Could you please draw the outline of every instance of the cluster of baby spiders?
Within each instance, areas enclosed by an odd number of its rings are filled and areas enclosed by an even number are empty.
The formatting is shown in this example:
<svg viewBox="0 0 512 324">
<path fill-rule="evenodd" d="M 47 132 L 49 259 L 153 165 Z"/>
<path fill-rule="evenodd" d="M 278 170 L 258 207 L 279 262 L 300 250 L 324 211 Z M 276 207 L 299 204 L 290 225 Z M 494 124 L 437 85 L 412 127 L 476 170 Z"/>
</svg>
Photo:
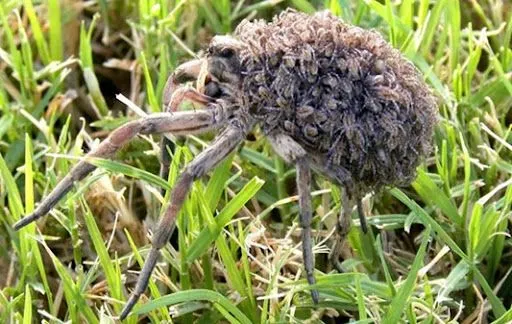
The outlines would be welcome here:
<svg viewBox="0 0 512 324">
<path fill-rule="evenodd" d="M 243 21 L 232 36 L 217 36 L 212 40 L 204 57 L 183 64 L 170 76 L 163 99 L 166 111 L 127 123 L 114 131 L 86 157 L 111 157 L 125 144 L 139 134 L 155 134 L 172 133 L 176 135 L 197 134 L 220 129 L 220 135 L 183 170 L 172 191 L 170 201 L 152 238 L 152 246 L 133 292 L 119 318 L 125 318 L 145 290 L 161 249 L 169 241 L 177 215 L 194 181 L 211 170 L 238 146 L 253 127 L 259 125 L 277 154 L 296 167 L 304 264 L 309 284 L 315 284 L 311 228 L 311 169 L 343 187 L 343 210 L 337 223 L 340 241 L 348 230 L 353 204 L 357 205 L 363 231 L 367 229 L 361 206 L 361 195 L 385 186 L 406 184 L 414 177 L 415 169 L 429 150 L 437 109 L 434 97 L 416 69 L 383 39 L 378 33 L 345 24 L 326 11 L 310 16 L 287 9 L 270 23 L 262 21 Z M 96 167 L 84 160 L 78 163 L 39 204 L 34 212 L 13 225 L 16 230 L 47 214 L 72 187 L 73 183 L 82 179 Z M 204 105 L 205 109 L 193 111 L 177 111 L 184 99 Z M 170 159 L 163 147 L 161 176 L 166 177 Z M 189 80 L 198 80 L 200 91 L 179 84 Z M 319 291 L 311 290 L 313 301 L 318 303 Z M 337 261 L 338 255 L 333 252 L 333 261 Z M 164 138 L 162 145 L 169 144 Z"/>
</svg>

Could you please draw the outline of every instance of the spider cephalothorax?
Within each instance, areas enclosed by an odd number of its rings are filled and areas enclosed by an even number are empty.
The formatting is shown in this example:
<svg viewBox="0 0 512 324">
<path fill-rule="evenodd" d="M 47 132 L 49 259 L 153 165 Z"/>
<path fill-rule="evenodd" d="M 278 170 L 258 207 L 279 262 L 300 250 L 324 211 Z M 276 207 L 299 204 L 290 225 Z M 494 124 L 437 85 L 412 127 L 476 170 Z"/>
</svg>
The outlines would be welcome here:
<svg viewBox="0 0 512 324">
<path fill-rule="evenodd" d="M 206 57 L 209 75 L 217 82 L 224 84 L 239 86 L 241 79 L 241 69 L 239 57 L 240 52 L 245 44 L 232 37 L 226 36 L 217 36 L 212 39 L 208 48 L 208 52 Z"/>
<path fill-rule="evenodd" d="M 315 283 L 311 235 L 311 220 L 312 216 L 310 186 L 312 169 L 343 187 L 343 211 L 337 224 L 341 239 L 348 228 L 353 203 L 357 202 L 362 228 L 366 231 L 360 200 L 361 194 L 388 185 L 406 184 L 413 178 L 415 169 L 429 149 L 437 107 L 433 96 L 415 68 L 376 33 L 345 24 L 326 11 L 310 16 L 288 9 L 269 23 L 262 21 L 243 21 L 232 36 L 216 36 L 211 42 L 205 56 L 179 66 L 169 78 L 163 100 L 166 112 L 152 115 L 126 124 L 112 132 L 88 157 L 110 157 L 122 146 L 138 134 L 160 133 L 189 134 L 221 129 L 220 135 L 183 170 L 172 191 L 170 201 L 152 238 L 152 247 L 133 293 L 120 316 L 124 319 L 145 289 L 161 249 L 169 240 L 176 217 L 194 180 L 204 175 L 233 151 L 255 125 L 259 124 L 276 153 L 296 166 L 304 263 L 308 282 Z M 37 207 L 35 211 L 13 226 L 18 229 L 46 214 L 71 189 L 74 182 L 83 178 L 95 168 L 85 160 L 78 163 L 72 170 Z M 178 111 L 183 100 L 190 100 L 207 107 L 194 111 Z M 161 174 L 166 179 L 170 158 L 163 147 Z M 197 89 L 183 86 L 183 81 L 197 80 Z M 312 289 L 312 299 L 317 302 L 320 294 Z M 170 143 L 165 137 L 162 143 L 164 147 Z"/>
</svg>

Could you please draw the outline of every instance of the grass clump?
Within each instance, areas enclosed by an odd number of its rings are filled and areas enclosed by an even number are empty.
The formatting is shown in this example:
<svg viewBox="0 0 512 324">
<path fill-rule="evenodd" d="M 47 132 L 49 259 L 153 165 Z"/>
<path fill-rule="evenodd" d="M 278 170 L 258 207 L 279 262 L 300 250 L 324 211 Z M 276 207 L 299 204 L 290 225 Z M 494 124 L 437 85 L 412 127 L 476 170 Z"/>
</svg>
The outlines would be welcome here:
<svg viewBox="0 0 512 324">
<path fill-rule="evenodd" d="M 334 273 L 327 259 L 334 222 L 341 207 L 339 188 L 319 177 L 315 178 L 313 198 L 318 288 L 324 298 L 318 306 L 311 303 L 302 272 L 293 169 L 274 155 L 260 131 L 208 177 L 196 182 L 178 220 L 179 250 L 169 244 L 153 276 L 145 301 L 134 312 L 151 320 L 254 322 L 350 321 L 385 323 L 406 322 L 481 322 L 506 323 L 512 321 L 510 214 L 512 199 L 511 129 L 512 83 L 512 7 L 506 0 L 456 1 L 403 0 L 399 2 L 367 0 L 317 1 L 133 1 L 11 0 L 0 2 L 0 272 L 0 321 L 100 322 L 118 315 L 147 251 L 146 232 L 154 223 L 169 195 L 160 193 L 160 187 L 168 191 L 183 166 L 207 144 L 209 137 L 180 139 L 173 156 L 169 182 L 158 179 L 157 136 L 144 136 L 122 150 L 117 161 L 95 160 L 99 170 L 78 185 L 44 221 L 15 233 L 10 226 L 31 210 L 82 155 L 112 129 L 144 112 L 127 108 L 114 97 L 121 92 L 148 113 L 160 111 L 162 94 L 166 79 L 177 64 L 191 58 L 213 35 L 230 33 L 243 18 L 269 18 L 290 6 L 307 13 L 327 9 L 347 22 L 379 31 L 419 68 L 439 99 L 440 119 L 435 132 L 434 152 L 417 171 L 418 175 L 411 186 L 365 196 L 363 203 L 372 231 L 364 236 L 355 225 L 342 251 L 346 273 Z M 135 314 L 126 321 L 137 322 Z"/>
</svg>

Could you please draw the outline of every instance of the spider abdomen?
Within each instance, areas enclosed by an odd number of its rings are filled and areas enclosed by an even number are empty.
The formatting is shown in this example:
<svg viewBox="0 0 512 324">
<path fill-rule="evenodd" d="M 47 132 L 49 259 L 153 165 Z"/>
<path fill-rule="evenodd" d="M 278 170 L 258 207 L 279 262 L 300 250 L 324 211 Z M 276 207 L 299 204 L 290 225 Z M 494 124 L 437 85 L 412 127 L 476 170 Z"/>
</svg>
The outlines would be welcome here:
<svg viewBox="0 0 512 324">
<path fill-rule="evenodd" d="M 310 154 L 315 163 L 327 168 L 340 170 L 344 174 L 336 179 L 355 190 L 370 190 L 384 185 L 401 184 L 410 182 L 421 159 L 429 150 L 437 108 L 432 94 L 413 65 L 377 33 L 342 23 L 339 19 L 326 12 L 311 16 L 293 11 L 286 11 L 269 23 L 261 21 L 242 23 L 236 30 L 237 37 L 247 45 L 239 54 L 243 78 L 241 105 L 261 123 L 264 133 L 279 132 L 288 134 Z"/>
</svg>

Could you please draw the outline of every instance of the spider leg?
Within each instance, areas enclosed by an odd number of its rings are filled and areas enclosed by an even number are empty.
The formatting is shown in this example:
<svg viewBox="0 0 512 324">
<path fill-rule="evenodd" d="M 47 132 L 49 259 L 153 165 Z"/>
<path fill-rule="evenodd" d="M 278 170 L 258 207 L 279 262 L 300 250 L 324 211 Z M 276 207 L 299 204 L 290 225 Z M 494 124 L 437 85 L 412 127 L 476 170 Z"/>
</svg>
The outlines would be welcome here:
<svg viewBox="0 0 512 324">
<path fill-rule="evenodd" d="M 204 105 L 213 102 L 213 98 L 204 95 L 192 88 L 184 86 L 176 87 L 180 78 L 174 72 L 167 82 L 165 92 L 171 94 L 169 102 L 165 103 L 165 111 L 171 113 L 177 111 L 182 103 L 187 100 Z M 159 176 L 166 181 L 168 180 L 171 161 L 171 153 L 174 152 L 175 144 L 168 136 L 162 135 L 160 143 L 160 156 L 161 154 Z M 178 232 L 176 231 L 171 239 L 173 246 L 177 248 L 178 246 Z M 183 137 L 179 135 L 176 139 L 178 143 L 183 142 Z M 161 196 L 164 196 L 166 191 L 165 187 L 160 189 Z M 176 72 L 183 71 L 183 69 L 178 68 Z"/>
<path fill-rule="evenodd" d="M 163 136 L 160 143 L 161 155 L 160 164 L 160 168 L 159 173 L 160 177 L 167 181 L 169 176 L 169 171 L 171 160 L 171 156 L 170 152 L 174 152 L 174 144 L 167 136 Z M 165 193 L 165 189 L 161 188 L 160 192 L 163 196 Z"/>
<path fill-rule="evenodd" d="M 312 218 L 311 195 L 311 170 L 306 158 L 306 151 L 295 141 L 287 135 L 279 134 L 271 134 L 268 138 L 275 151 L 289 163 L 295 163 L 297 171 L 296 181 L 298 190 L 300 214 L 299 217 L 302 230 L 302 247 L 304 266 L 309 285 L 314 285 L 316 282 L 314 275 L 314 259 L 312 239 L 312 231 L 311 226 Z M 317 290 L 311 290 L 312 299 L 314 303 L 319 303 L 319 294 Z"/>
<path fill-rule="evenodd" d="M 361 228 L 364 234 L 365 234 L 368 232 L 368 228 L 364 211 L 362 204 L 362 200 L 360 197 L 357 201 L 357 209 L 359 217 Z"/>
<path fill-rule="evenodd" d="M 350 229 L 351 212 L 353 207 L 346 188 L 342 189 L 342 199 L 343 207 L 336 223 L 336 235 L 334 243 L 329 257 L 330 257 L 331 262 L 338 272 L 343 272 L 339 259 L 341 254 L 341 249 L 347 235 Z"/>
<path fill-rule="evenodd" d="M 308 282 L 310 285 L 314 285 L 316 282 L 314 275 L 314 261 L 311 224 L 312 220 L 311 193 L 311 171 L 305 159 L 301 159 L 296 162 L 297 174 L 297 184 L 299 197 L 300 219 L 300 224 L 302 228 L 302 244 L 304 264 Z M 317 290 L 311 290 L 312 301 L 316 304 L 319 302 L 319 294 Z"/>
<path fill-rule="evenodd" d="M 351 215 L 353 207 L 350 190 L 349 192 L 350 185 L 345 185 L 342 189 L 341 195 L 342 201 L 342 208 L 336 223 L 336 231 L 333 245 L 329 257 L 331 264 L 340 272 L 344 272 L 339 261 L 342 250 L 342 246 L 350 229 L 351 219 Z M 329 178 L 341 184 L 346 183 L 346 180 L 350 178 L 347 170 L 341 167 L 328 166 L 328 167 L 323 164 L 313 156 L 310 156 L 310 163 L 313 168 Z M 367 226 L 364 219 L 361 226 Z"/>
<path fill-rule="evenodd" d="M 215 116 L 219 113 L 215 110 L 202 110 L 194 112 L 163 113 L 148 115 L 147 117 L 129 122 L 113 131 L 97 148 L 86 155 L 86 157 L 94 157 L 107 158 L 112 156 L 125 144 L 139 134 L 165 133 L 169 132 L 180 135 L 205 132 L 219 125 L 220 120 L 216 120 Z M 82 179 L 97 167 L 83 160 L 74 166 L 72 170 L 61 180 L 49 195 L 45 197 L 32 214 L 26 216 L 13 225 L 14 229 L 18 230 L 48 213 L 66 193 L 70 191 L 74 183 Z"/>
<path fill-rule="evenodd" d="M 160 253 L 160 249 L 165 246 L 170 239 L 177 215 L 183 204 L 194 180 L 204 175 L 213 168 L 235 149 L 238 144 L 245 138 L 245 132 L 240 127 L 230 126 L 218 136 L 211 146 L 200 153 L 185 169 L 177 181 L 171 194 L 170 203 L 167 207 L 157 227 L 157 229 L 152 239 L 152 246 L 143 268 L 140 274 L 135 288 L 120 315 L 122 321 L 129 313 L 140 297 L 147 288 L 151 274 L 155 266 Z"/>
</svg>

